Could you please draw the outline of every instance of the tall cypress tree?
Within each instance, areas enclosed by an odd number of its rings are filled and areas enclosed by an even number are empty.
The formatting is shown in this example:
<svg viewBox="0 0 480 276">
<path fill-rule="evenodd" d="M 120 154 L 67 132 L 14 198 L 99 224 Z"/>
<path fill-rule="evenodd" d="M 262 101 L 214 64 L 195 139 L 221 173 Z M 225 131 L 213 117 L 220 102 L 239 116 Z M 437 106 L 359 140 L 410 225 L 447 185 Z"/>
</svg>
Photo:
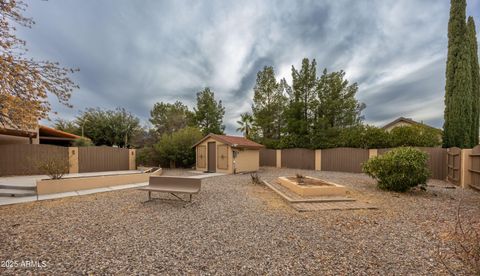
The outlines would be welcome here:
<svg viewBox="0 0 480 276">
<path fill-rule="evenodd" d="M 470 59 L 470 52 L 467 41 L 466 6 L 466 0 L 451 0 L 450 17 L 448 27 L 448 51 L 446 71 L 446 80 L 444 124 L 443 143 L 444 147 L 450 147 L 455 146 L 463 148 L 471 146 L 472 110 L 472 104 L 471 100 L 472 88 L 472 77 Z"/>
<path fill-rule="evenodd" d="M 471 146 L 473 147 L 479 144 L 480 112 L 480 77 L 479 72 L 478 49 L 474 18 L 470 16 L 468 19 L 467 28 L 469 46 L 471 63 L 472 83 L 472 121 L 471 142 Z"/>
</svg>

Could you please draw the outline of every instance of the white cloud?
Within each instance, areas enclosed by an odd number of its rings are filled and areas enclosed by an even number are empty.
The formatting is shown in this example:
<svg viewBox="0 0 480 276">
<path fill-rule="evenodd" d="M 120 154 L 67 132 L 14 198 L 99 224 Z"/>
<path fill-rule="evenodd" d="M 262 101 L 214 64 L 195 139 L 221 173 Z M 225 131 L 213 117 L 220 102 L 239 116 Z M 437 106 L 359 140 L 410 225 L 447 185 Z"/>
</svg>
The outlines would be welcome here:
<svg viewBox="0 0 480 276">
<path fill-rule="evenodd" d="M 54 107 L 63 117 L 70 118 L 80 109 L 90 106 L 109 108 L 123 106 L 146 121 L 151 107 L 157 101 L 183 101 L 192 106 L 195 101 L 195 93 L 206 86 L 210 86 L 218 99 L 222 99 L 226 107 L 227 132 L 234 133 L 239 114 L 250 110 L 255 74 L 266 65 L 274 66 L 278 79 L 284 77 L 291 83 L 291 66 L 299 67 L 304 57 L 317 59 L 319 75 L 325 66 L 330 71 L 344 69 L 349 80 L 359 84 L 358 98 L 367 104 L 366 114 L 368 122 L 379 124 L 399 115 L 434 122 L 441 121 L 443 109 L 444 61 L 446 54 L 447 28 L 449 1 L 380 0 L 364 1 L 345 0 L 331 1 L 177 1 L 100 1 L 52 0 L 31 3 L 28 12 L 38 23 L 30 30 L 21 30 L 21 36 L 27 39 L 33 57 L 60 61 L 62 65 L 80 67 L 81 71 L 73 77 L 82 86 L 72 99 L 75 109 L 66 109 L 54 103 Z M 478 19 L 480 14 L 477 1 L 469 1 L 468 12 Z"/>
</svg>

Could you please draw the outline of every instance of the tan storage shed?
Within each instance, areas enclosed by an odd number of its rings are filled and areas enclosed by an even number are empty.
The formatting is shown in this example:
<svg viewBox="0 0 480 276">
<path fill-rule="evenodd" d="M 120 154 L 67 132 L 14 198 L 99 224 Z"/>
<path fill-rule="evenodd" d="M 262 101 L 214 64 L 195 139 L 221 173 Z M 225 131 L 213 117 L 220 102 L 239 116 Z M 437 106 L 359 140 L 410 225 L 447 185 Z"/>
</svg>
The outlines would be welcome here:
<svg viewBox="0 0 480 276">
<path fill-rule="evenodd" d="M 196 170 L 203 171 L 225 173 L 231 174 L 232 173 L 248 172 L 257 171 L 259 168 L 259 150 L 264 147 L 264 146 L 243 137 L 222 135 L 213 134 L 209 134 L 194 145 L 196 152 Z"/>
</svg>

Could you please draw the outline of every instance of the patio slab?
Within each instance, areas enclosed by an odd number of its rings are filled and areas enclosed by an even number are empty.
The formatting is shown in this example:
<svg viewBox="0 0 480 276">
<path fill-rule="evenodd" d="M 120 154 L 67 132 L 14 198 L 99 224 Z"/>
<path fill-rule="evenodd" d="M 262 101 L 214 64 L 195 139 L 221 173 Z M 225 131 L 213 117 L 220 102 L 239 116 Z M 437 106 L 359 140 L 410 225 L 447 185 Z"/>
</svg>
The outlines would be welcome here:
<svg viewBox="0 0 480 276">
<path fill-rule="evenodd" d="M 23 197 L 0 197 L 0 205 L 8 205 L 21 203 L 32 202 L 37 200 L 37 196 L 27 196 Z"/>
<path fill-rule="evenodd" d="M 118 186 L 109 186 L 109 187 L 93 189 L 77 191 L 59 193 L 43 195 L 36 196 L 14 197 L 0 197 L 0 206 L 4 205 L 8 205 L 22 203 L 38 201 L 54 199 L 77 196 L 99 193 L 118 190 L 131 189 L 140 187 L 148 185 L 147 181 L 142 183 L 138 183 Z"/>
<path fill-rule="evenodd" d="M 193 176 L 189 176 L 189 178 L 192 178 L 201 179 L 213 177 L 226 175 L 223 173 L 201 173 L 203 174 Z"/>
</svg>

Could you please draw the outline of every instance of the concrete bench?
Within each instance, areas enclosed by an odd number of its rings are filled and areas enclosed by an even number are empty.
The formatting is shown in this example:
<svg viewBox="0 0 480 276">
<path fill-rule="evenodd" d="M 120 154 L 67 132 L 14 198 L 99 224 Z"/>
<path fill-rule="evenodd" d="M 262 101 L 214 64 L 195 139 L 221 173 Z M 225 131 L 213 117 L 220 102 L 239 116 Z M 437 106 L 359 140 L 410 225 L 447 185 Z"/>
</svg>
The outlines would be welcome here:
<svg viewBox="0 0 480 276">
<path fill-rule="evenodd" d="M 176 194 L 189 194 L 190 198 L 189 201 L 192 202 L 192 195 L 196 194 L 200 191 L 201 187 L 201 179 L 191 178 L 186 177 L 164 176 L 150 176 L 149 181 L 149 185 L 138 189 L 148 191 L 148 201 L 152 200 L 151 193 L 154 192 L 160 192 L 169 193 L 181 200 L 184 200 Z"/>
</svg>

